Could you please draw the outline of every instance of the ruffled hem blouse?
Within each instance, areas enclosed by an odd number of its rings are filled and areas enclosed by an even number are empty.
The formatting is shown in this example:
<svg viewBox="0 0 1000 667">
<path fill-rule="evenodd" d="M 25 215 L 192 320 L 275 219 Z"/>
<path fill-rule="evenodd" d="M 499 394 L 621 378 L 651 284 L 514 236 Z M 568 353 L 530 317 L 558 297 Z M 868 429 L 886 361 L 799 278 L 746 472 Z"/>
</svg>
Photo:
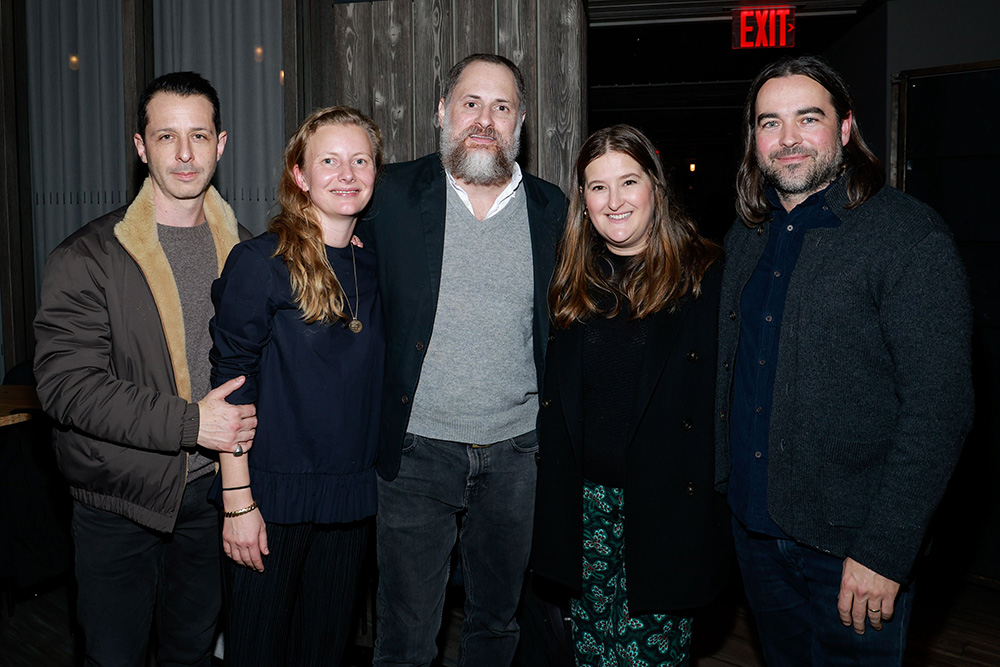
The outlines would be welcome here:
<svg viewBox="0 0 1000 667">
<path fill-rule="evenodd" d="M 233 404 L 256 403 L 258 426 L 253 445 L 247 453 L 252 492 L 265 520 L 280 523 L 346 523 L 374 515 L 376 508 L 374 461 L 377 447 L 385 347 L 382 311 L 377 289 L 375 257 L 371 249 L 326 247 L 327 256 L 363 329 L 354 334 L 342 320 L 332 324 L 305 323 L 292 295 L 290 276 L 281 256 L 274 256 L 278 237 L 268 233 L 237 245 L 230 254 L 221 277 L 213 283 L 212 298 L 217 313 L 210 324 L 214 345 L 211 355 L 213 387 L 244 374 L 248 380 L 226 399 Z"/>
</svg>

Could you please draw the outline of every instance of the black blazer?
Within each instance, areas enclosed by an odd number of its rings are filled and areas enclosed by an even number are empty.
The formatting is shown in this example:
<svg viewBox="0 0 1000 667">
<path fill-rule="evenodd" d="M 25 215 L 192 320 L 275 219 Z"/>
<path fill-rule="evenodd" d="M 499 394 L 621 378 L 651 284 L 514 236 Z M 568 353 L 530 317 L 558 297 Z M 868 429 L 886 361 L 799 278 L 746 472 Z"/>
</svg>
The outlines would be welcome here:
<svg viewBox="0 0 1000 667">
<path fill-rule="evenodd" d="M 717 262 L 707 272 L 699 299 L 684 298 L 675 312 L 661 311 L 652 316 L 627 439 L 625 501 L 625 557 L 630 611 L 634 614 L 688 609 L 706 604 L 721 590 L 729 573 L 731 555 L 729 511 L 724 497 L 713 489 L 714 469 L 713 425 L 717 321 L 722 262 Z M 533 571 L 580 594 L 582 578 L 582 378 L 581 359 L 584 324 L 575 324 L 567 329 L 553 329 L 549 344 L 539 425 L 540 453 L 532 558 Z"/>
<path fill-rule="evenodd" d="M 439 291 L 444 240 L 447 184 L 445 173 L 438 154 L 432 154 L 414 161 L 388 165 L 376 185 L 372 203 L 359 231 L 360 239 L 374 245 L 378 263 L 379 288 L 384 308 L 387 339 L 386 371 L 382 409 L 382 426 L 376 470 L 383 479 L 394 480 L 399 468 L 402 445 L 410 414 L 412 397 L 417 385 L 427 345 L 432 335 Z M 526 196 L 534 275 L 534 307 L 533 326 L 534 358 L 540 384 L 548 330 L 547 291 L 553 270 L 556 247 L 566 213 L 566 198 L 557 186 L 525 173 L 522 183 Z"/>
</svg>

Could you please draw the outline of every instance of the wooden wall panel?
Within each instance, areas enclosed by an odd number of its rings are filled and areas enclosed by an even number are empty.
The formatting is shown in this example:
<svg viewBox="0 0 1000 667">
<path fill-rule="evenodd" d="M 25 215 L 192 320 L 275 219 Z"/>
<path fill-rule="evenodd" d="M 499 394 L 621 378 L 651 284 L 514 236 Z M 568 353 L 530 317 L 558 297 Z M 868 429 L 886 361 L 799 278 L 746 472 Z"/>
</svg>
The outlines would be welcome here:
<svg viewBox="0 0 1000 667">
<path fill-rule="evenodd" d="M 331 57 L 332 94 L 329 99 L 320 100 L 321 105 L 348 105 L 359 109 L 370 116 L 374 113 L 373 87 L 374 81 L 373 22 L 372 18 L 374 3 L 334 4 L 332 10 L 332 23 L 318 36 L 321 41 L 316 43 Z M 330 2 L 318 2 L 317 5 L 330 5 Z M 380 1 L 379 5 L 387 4 Z"/>
<path fill-rule="evenodd" d="M 437 110 L 447 73 L 453 63 L 452 40 L 452 0 L 413 0 L 413 75 L 414 79 L 412 116 L 413 120 L 413 157 L 419 157 L 436 151 L 439 145 L 438 138 Z"/>
<path fill-rule="evenodd" d="M 572 186 L 572 167 L 575 156 L 584 139 L 582 122 L 585 115 L 585 60 L 583 46 L 585 42 L 586 22 L 581 0 L 547 0 L 539 3 L 537 35 L 538 51 L 538 81 L 537 102 L 539 111 L 538 134 L 538 158 L 537 175 L 559 185 L 567 193 Z"/>
<path fill-rule="evenodd" d="M 33 322 L 35 311 L 35 276 L 31 196 L 27 93 L 25 75 L 27 68 L 26 23 L 24 3 L 4 0 L 0 4 L 0 148 L 4 157 L 0 170 L 0 326 L 2 330 L 3 353 L 0 357 L 0 377 L 17 364 L 31 360 L 34 347 Z"/>
<path fill-rule="evenodd" d="M 389 161 L 409 160 L 438 149 L 437 106 L 447 72 L 456 61 L 476 52 L 498 53 L 513 60 L 523 71 L 528 89 L 527 116 L 522 134 L 521 164 L 524 168 L 565 188 L 585 125 L 585 61 L 583 47 L 586 23 L 581 0 L 384 0 L 333 5 L 327 0 L 302 0 L 308 8 L 309 40 L 305 98 L 312 94 L 313 105 L 350 104 L 373 116 L 382 129 Z"/>
<path fill-rule="evenodd" d="M 380 127 L 383 135 L 386 162 L 406 161 L 413 158 L 413 95 L 414 79 L 412 51 L 412 25 L 411 12 L 412 0 L 387 0 L 372 4 L 372 21 L 374 58 L 373 87 L 373 118 Z"/>
<path fill-rule="evenodd" d="M 452 0 L 453 26 L 454 30 L 453 57 L 448 67 L 472 53 L 496 53 L 496 4 L 514 2 L 518 0 Z"/>
<path fill-rule="evenodd" d="M 532 171 L 537 163 L 537 145 L 536 134 L 539 127 L 538 105 L 536 101 L 537 91 L 537 53 L 536 46 L 537 0 L 515 0 L 511 2 L 497 2 L 497 53 L 509 59 L 517 65 L 524 77 L 528 96 L 526 107 L 527 114 L 521 136 L 521 151 L 519 162 L 523 168 Z"/>
</svg>

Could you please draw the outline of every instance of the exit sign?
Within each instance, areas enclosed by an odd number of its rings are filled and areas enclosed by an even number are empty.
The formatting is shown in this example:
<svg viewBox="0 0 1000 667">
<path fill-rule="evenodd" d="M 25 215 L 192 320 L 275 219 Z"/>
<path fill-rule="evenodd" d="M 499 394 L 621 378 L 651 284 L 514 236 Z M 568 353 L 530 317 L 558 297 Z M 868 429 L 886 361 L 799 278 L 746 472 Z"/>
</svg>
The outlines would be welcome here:
<svg viewBox="0 0 1000 667">
<path fill-rule="evenodd" d="M 795 14 L 794 6 L 769 6 L 765 7 L 748 7 L 732 10 L 732 49 L 761 48 L 786 48 L 795 46 L 794 20 Z"/>
</svg>

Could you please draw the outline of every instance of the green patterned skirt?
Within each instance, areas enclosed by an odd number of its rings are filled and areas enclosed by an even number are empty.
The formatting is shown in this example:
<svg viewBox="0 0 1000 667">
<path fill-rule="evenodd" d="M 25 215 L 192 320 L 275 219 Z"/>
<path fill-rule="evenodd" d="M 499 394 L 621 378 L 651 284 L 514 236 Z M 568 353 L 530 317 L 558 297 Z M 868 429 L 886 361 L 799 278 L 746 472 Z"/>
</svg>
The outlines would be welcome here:
<svg viewBox="0 0 1000 667">
<path fill-rule="evenodd" d="M 626 593 L 627 588 L 624 558 L 624 493 L 622 489 L 600 485 L 585 480 L 583 494 L 583 588 L 581 597 L 571 601 L 571 614 L 577 667 L 681 667 L 689 664 L 688 657 L 693 619 L 665 614 L 649 614 L 635 617 L 629 614 Z"/>
</svg>

